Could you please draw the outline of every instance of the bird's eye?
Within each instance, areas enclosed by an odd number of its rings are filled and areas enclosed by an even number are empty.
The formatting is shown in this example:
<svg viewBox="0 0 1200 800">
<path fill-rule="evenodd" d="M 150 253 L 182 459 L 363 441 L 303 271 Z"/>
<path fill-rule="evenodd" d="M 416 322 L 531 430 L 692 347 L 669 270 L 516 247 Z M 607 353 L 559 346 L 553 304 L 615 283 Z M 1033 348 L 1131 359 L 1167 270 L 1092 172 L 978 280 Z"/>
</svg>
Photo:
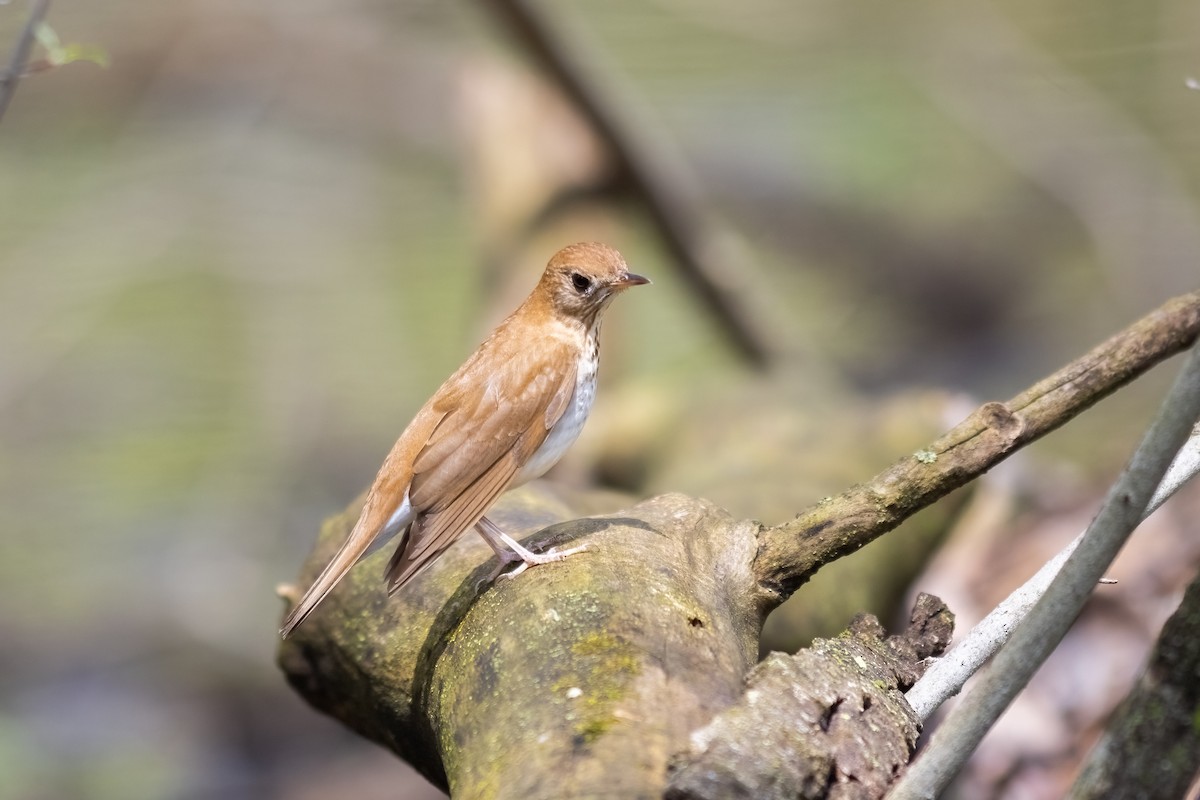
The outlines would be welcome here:
<svg viewBox="0 0 1200 800">
<path fill-rule="evenodd" d="M 592 281 L 587 276 L 574 271 L 571 275 L 571 280 L 574 287 L 580 294 L 585 294 L 592 288 Z"/>
</svg>

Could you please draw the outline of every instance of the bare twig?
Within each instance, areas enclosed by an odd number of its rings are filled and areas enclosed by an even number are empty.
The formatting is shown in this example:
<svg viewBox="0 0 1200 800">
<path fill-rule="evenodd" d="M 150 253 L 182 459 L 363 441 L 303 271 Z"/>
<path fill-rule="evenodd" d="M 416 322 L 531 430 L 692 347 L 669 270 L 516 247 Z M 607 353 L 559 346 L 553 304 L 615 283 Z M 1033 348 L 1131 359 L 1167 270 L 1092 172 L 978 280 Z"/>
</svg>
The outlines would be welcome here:
<svg viewBox="0 0 1200 800">
<path fill-rule="evenodd" d="M 8 68 L 0 78 L 0 119 L 2 119 L 13 96 L 25 69 L 36 38 L 36 30 L 48 12 L 50 0 L 35 0 L 32 4 L 30 14 L 19 36 Z"/>
<path fill-rule="evenodd" d="M 1082 533 L 978 623 L 947 655 L 934 661 L 905 696 L 920 720 L 925 720 L 947 699 L 960 691 L 963 685 L 1008 639 L 1015 627 L 1041 597 L 1083 537 Z M 1147 507 L 1143 519 L 1151 514 L 1189 480 L 1200 472 L 1200 432 L 1194 432 L 1175 459 Z"/>
<path fill-rule="evenodd" d="M 754 569 L 761 586 L 771 595 L 765 602 L 781 602 L 824 564 L 855 551 L 955 489 L 971 481 L 1020 448 L 1051 431 L 1166 358 L 1189 347 L 1200 334 L 1200 291 L 1172 300 L 1079 359 L 1005 403 L 988 403 L 925 449 L 899 461 L 873 479 L 808 508 L 793 521 L 761 531 Z"/>
<path fill-rule="evenodd" d="M 654 140 L 651 126 L 632 120 L 628 102 L 617 102 L 593 68 L 586 67 L 597 60 L 579 56 L 588 49 L 581 37 L 573 36 L 560 24 L 551 24 L 545 11 L 530 0 L 489 0 L 489 4 L 523 46 L 556 81 L 611 152 L 624 183 L 641 199 L 673 257 L 690 280 L 689 284 L 718 319 L 742 356 L 759 367 L 770 361 L 774 350 L 760 311 L 755 310 L 751 293 L 760 285 L 749 272 L 746 257 L 730 236 L 721 234 L 702 210 L 699 192 L 671 148 Z"/>
<path fill-rule="evenodd" d="M 981 672 L 971 692 L 950 712 L 925 749 L 888 795 L 893 800 L 920 800 L 937 797 L 962 766 L 991 726 L 1069 629 L 1096 584 L 1144 513 L 1154 490 L 1200 415 L 1200 345 L 1194 347 L 1157 416 L 1125 471 L 1110 490 L 1101 509 L 1080 544 L 1042 598 L 1014 632 L 1010 641 Z"/>
</svg>

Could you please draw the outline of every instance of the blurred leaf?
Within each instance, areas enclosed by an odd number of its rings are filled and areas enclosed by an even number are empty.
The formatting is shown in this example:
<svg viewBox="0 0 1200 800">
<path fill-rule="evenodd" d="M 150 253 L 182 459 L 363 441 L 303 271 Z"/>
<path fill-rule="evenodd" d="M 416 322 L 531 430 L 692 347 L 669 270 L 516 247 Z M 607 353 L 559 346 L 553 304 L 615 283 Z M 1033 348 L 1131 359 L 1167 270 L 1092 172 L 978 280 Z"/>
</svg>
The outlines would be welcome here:
<svg viewBox="0 0 1200 800">
<path fill-rule="evenodd" d="M 50 66 L 56 67 L 78 61 L 88 61 L 105 68 L 109 67 L 110 59 L 106 50 L 98 45 L 82 43 L 74 43 L 62 44 L 56 32 L 46 22 L 40 22 L 35 29 L 35 35 L 37 40 L 47 52 L 47 61 Z"/>
</svg>

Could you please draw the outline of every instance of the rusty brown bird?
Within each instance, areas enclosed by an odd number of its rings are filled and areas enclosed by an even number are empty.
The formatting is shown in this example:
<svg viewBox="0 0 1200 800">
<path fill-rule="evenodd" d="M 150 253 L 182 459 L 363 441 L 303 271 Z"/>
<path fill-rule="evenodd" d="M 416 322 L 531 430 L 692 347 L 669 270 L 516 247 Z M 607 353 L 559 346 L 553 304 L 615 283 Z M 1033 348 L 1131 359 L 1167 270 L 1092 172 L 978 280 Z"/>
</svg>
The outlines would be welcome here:
<svg viewBox="0 0 1200 800">
<path fill-rule="evenodd" d="M 583 547 L 537 554 L 526 549 L 483 516 L 502 492 L 545 474 L 575 441 L 591 409 L 595 394 L 599 332 L 604 312 L 616 293 L 650 281 L 629 271 L 620 253 L 600 243 L 579 243 L 555 253 L 531 294 L 512 315 L 505 319 L 419 411 L 388 454 L 370 490 L 359 519 L 337 553 L 285 619 L 280 633 L 286 637 L 310 614 L 365 553 L 399 533 L 401 539 L 385 571 L 388 593 L 395 593 L 448 548 L 463 532 L 474 526 L 505 564 L 520 561 L 514 575 L 530 566 L 562 560 Z"/>
</svg>

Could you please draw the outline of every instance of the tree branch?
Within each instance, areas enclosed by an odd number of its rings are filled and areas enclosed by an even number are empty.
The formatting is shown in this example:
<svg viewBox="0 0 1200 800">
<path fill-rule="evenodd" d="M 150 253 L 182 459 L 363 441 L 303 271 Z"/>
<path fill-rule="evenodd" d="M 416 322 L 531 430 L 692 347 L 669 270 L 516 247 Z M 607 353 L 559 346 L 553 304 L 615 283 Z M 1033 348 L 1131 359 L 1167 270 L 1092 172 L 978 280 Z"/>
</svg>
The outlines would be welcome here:
<svg viewBox="0 0 1200 800">
<path fill-rule="evenodd" d="M 955 489 L 971 481 L 1020 448 L 1054 430 L 1161 361 L 1189 347 L 1200 334 L 1200 292 L 1194 292 L 1172 300 L 1075 361 L 1005 403 L 994 402 L 983 405 L 960 424 L 924 449 L 900 460 L 869 481 L 811 506 L 790 522 L 761 531 L 754 569 L 761 586 L 781 602 L 823 565 L 855 551 Z"/>
<path fill-rule="evenodd" d="M 34 0 L 29 16 L 18 38 L 8 69 L 0 78 L 0 120 L 4 116 L 27 65 L 36 37 L 36 30 L 47 14 L 51 0 Z"/>
</svg>

